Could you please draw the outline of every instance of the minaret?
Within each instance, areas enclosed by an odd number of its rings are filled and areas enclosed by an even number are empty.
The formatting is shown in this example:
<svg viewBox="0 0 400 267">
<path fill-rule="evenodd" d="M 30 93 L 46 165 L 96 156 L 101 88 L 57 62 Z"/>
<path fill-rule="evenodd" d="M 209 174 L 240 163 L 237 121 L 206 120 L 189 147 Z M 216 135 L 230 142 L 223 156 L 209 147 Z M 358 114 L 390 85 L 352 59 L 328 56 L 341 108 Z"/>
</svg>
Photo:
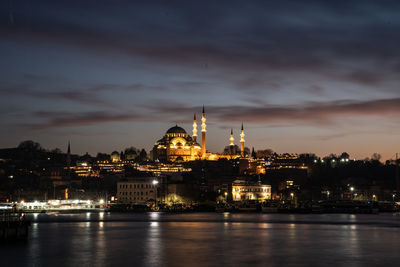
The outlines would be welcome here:
<svg viewBox="0 0 400 267">
<path fill-rule="evenodd" d="M 233 155 L 234 143 L 233 129 L 231 129 L 230 138 L 230 154 Z"/>
<path fill-rule="evenodd" d="M 241 149 L 241 157 L 244 157 L 244 145 L 245 141 L 244 136 L 245 136 L 244 131 L 243 122 L 242 124 L 240 137 Z"/>
<path fill-rule="evenodd" d="M 67 175 L 69 179 L 70 177 L 70 170 L 71 160 L 71 156 L 70 141 L 68 141 L 67 156 L 66 160 L 67 168 Z"/>
<path fill-rule="evenodd" d="M 193 127 L 193 138 L 194 142 L 197 142 L 197 127 L 196 114 L 194 114 Z"/>
<path fill-rule="evenodd" d="M 254 160 L 255 159 L 257 158 L 256 153 L 254 147 L 252 147 L 252 151 L 251 156 Z"/>
<path fill-rule="evenodd" d="M 70 145 L 70 141 L 68 141 L 67 156 L 66 161 L 68 169 L 68 170 L 70 169 L 71 159 L 71 152 Z"/>
<path fill-rule="evenodd" d="M 202 157 L 205 158 L 206 156 L 206 121 L 204 105 L 203 106 L 201 122 L 202 120 L 201 128 L 202 126 Z"/>
</svg>

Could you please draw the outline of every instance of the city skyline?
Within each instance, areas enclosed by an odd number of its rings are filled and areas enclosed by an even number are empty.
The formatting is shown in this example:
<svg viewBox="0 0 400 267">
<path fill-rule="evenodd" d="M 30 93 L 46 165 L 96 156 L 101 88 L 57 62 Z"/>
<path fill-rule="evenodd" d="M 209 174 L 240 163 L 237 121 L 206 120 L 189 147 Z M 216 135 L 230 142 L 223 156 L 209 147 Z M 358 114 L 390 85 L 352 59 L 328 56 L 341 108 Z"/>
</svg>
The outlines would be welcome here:
<svg viewBox="0 0 400 267">
<path fill-rule="evenodd" d="M 314 153 L 322 157 L 332 153 L 348 152 L 351 156 L 360 159 L 379 152 L 383 159 L 394 158 L 400 135 L 399 45 L 400 5 L 394 1 L 359 5 L 359 1 L 337 1 L 333 3 L 320 3 L 313 1 L 245 4 L 234 1 L 222 1 L 212 5 L 197 2 L 143 3 L 132 1 L 114 4 L 99 0 L 96 4 L 46 1 L 12 1 L 0 7 L 3 14 L 7 14 L 1 22 L 0 50 L 3 54 L 1 63 L 0 110 L 0 147 L 16 147 L 20 141 L 31 139 L 50 149 L 57 147 L 65 151 L 69 139 L 72 145 L 72 152 L 76 154 L 119 151 L 130 146 L 150 150 L 156 140 L 177 122 L 190 134 L 193 114 L 201 115 L 201 106 L 206 105 L 208 132 L 207 149 L 219 153 L 229 144 L 230 128 L 234 128 L 235 140 L 238 145 L 241 122 L 246 126 L 246 147 L 258 149 L 270 148 L 279 153 Z"/>
</svg>

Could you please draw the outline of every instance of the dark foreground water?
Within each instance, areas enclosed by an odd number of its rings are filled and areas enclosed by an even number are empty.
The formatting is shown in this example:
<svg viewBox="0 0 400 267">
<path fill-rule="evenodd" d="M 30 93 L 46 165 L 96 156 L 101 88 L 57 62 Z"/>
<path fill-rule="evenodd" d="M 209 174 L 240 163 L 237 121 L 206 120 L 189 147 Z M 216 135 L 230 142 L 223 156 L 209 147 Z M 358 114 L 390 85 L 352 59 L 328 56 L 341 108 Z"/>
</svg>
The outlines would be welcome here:
<svg viewBox="0 0 400 267">
<path fill-rule="evenodd" d="M 169 214 L 158 213 L 134 214 L 82 213 L 84 214 L 36 214 L 30 215 L 33 221 L 29 239 L 25 244 L 0 245 L 0 266 L 184 266 L 400 266 L 400 214 L 365 215 L 348 215 L 332 214 L 328 215 L 246 214 L 213 213 Z"/>
</svg>

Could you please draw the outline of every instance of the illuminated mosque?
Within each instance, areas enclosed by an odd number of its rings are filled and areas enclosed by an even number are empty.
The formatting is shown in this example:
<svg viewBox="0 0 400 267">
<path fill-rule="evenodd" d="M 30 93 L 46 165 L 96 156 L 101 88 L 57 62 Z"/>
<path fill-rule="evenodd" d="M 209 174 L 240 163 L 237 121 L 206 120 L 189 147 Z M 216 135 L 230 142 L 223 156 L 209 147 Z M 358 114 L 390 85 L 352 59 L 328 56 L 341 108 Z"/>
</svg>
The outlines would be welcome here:
<svg viewBox="0 0 400 267">
<path fill-rule="evenodd" d="M 214 154 L 206 150 L 206 119 L 204 107 L 203 106 L 201 122 L 201 136 L 202 134 L 201 146 L 197 141 L 197 124 L 196 115 L 194 115 L 192 135 L 191 137 L 183 128 L 176 125 L 167 130 L 163 138 L 157 141 L 154 146 L 152 152 L 152 158 L 161 162 L 172 161 L 179 161 L 208 160 L 217 160 L 221 158 L 225 158 L 230 159 L 235 158 L 244 157 L 244 142 L 245 144 L 244 135 L 245 137 L 243 125 L 242 123 L 240 138 L 240 151 L 236 151 L 234 142 L 233 131 L 231 128 L 230 140 L 230 152 L 226 154 Z"/>
</svg>

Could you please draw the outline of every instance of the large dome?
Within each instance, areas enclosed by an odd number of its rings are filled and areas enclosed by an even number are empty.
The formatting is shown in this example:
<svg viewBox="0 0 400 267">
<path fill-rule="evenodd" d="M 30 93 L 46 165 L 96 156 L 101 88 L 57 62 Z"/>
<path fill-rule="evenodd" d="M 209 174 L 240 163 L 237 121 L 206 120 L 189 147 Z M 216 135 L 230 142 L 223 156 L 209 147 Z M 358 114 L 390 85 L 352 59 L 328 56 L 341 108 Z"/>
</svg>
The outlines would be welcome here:
<svg viewBox="0 0 400 267">
<path fill-rule="evenodd" d="M 166 132 L 167 134 L 180 133 L 186 134 L 186 131 L 182 128 L 176 125 L 177 126 L 172 127 Z"/>
</svg>

